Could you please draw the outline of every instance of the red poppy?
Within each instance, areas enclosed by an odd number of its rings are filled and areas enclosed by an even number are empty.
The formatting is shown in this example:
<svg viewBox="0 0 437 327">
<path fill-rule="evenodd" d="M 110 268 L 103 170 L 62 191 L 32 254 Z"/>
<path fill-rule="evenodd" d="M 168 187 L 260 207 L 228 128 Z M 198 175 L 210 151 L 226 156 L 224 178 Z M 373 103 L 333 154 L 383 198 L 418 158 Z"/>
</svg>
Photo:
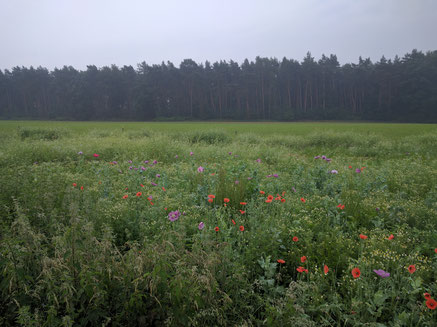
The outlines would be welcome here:
<svg viewBox="0 0 437 327">
<path fill-rule="evenodd" d="M 328 274 L 329 270 L 328 266 L 326 265 L 324 265 L 324 273 L 325 275 Z"/>
<path fill-rule="evenodd" d="M 224 202 L 227 203 L 231 202 L 230 201 L 230 199 L 228 198 L 224 198 Z"/>
<path fill-rule="evenodd" d="M 308 273 L 308 270 L 303 267 L 299 266 L 296 270 L 301 273 L 305 272 Z"/>
<path fill-rule="evenodd" d="M 219 227 L 215 227 L 214 231 L 215 230 L 217 233 L 219 231 Z"/>
<path fill-rule="evenodd" d="M 431 297 L 429 293 L 425 293 L 423 294 L 425 299 L 430 299 Z"/>
<path fill-rule="evenodd" d="M 302 203 L 305 203 L 306 201 L 303 197 L 300 199 Z"/>
<path fill-rule="evenodd" d="M 239 210 L 241 214 L 245 214 L 246 211 L 240 210 Z"/>
<path fill-rule="evenodd" d="M 93 156 L 95 157 L 99 157 L 99 154 L 94 153 Z"/>
<path fill-rule="evenodd" d="M 297 242 L 298 241 L 298 237 L 296 236 L 294 236 L 292 240 L 294 241 L 292 242 Z"/>
<path fill-rule="evenodd" d="M 232 218 L 232 222 L 235 226 L 236 224 L 236 223 Z"/>
<path fill-rule="evenodd" d="M 128 190 L 127 186 L 125 189 L 126 190 Z"/>
<path fill-rule="evenodd" d="M 260 194 L 265 194 L 265 192 L 264 191 L 260 191 Z"/>
<path fill-rule="evenodd" d="M 240 231 L 244 231 L 244 226 L 240 226 L 239 229 Z"/>
<path fill-rule="evenodd" d="M 128 198 L 128 197 L 127 193 L 126 195 L 125 195 L 121 198 L 126 199 Z"/>
<path fill-rule="evenodd" d="M 278 196 L 274 199 L 277 200 L 281 200 L 281 198 L 282 197 Z"/>
<path fill-rule="evenodd" d="M 166 189 L 163 187 L 162 188 L 162 189 L 165 193 Z"/>
<path fill-rule="evenodd" d="M 74 183 L 72 184 L 74 188 L 75 187 L 77 186 L 77 183 Z"/>
<path fill-rule="evenodd" d="M 281 264 L 284 264 L 286 262 L 282 259 L 278 259 L 277 262 Z"/>
<path fill-rule="evenodd" d="M 388 240 L 393 240 L 394 239 L 394 235 L 392 233 L 388 238 Z"/>
<path fill-rule="evenodd" d="M 268 198 L 268 200 L 271 200 L 269 201 L 273 200 L 274 197 L 271 195 L 269 195 Z"/>
<path fill-rule="evenodd" d="M 144 187 L 144 185 L 142 184 L 139 185 L 142 187 Z"/>
<path fill-rule="evenodd" d="M 264 202 L 269 203 L 271 203 L 273 201 L 268 199 Z"/>
<path fill-rule="evenodd" d="M 141 192 L 137 192 L 136 195 L 138 197 L 139 197 L 143 194 Z"/>
<path fill-rule="evenodd" d="M 84 187 L 82 186 L 81 185 L 80 190 L 84 190 Z"/>
<path fill-rule="evenodd" d="M 408 268 L 409 273 L 412 274 L 416 271 L 416 269 L 415 265 L 410 265 Z"/>
<path fill-rule="evenodd" d="M 217 173 L 212 173 L 209 175 L 213 176 Z"/>
<path fill-rule="evenodd" d="M 355 268 L 353 269 L 352 270 L 352 276 L 355 278 L 361 277 L 360 276 L 361 273 L 359 268 Z"/>
<path fill-rule="evenodd" d="M 282 193 L 282 196 L 284 196 L 286 192 L 284 190 Z"/>
<path fill-rule="evenodd" d="M 283 197 L 281 200 L 281 203 L 285 203 L 286 201 Z"/>
<path fill-rule="evenodd" d="M 362 234 L 360 234 L 359 237 L 364 240 L 368 238 L 366 235 Z"/>
<path fill-rule="evenodd" d="M 227 207 L 227 204 L 225 202 L 224 207 Z"/>
<path fill-rule="evenodd" d="M 434 299 L 430 298 L 426 301 L 426 303 L 427 307 L 432 310 L 435 310 L 437 306 L 437 302 Z"/>
<path fill-rule="evenodd" d="M 153 205 L 154 205 L 154 203 L 150 201 L 150 204 Z"/>
<path fill-rule="evenodd" d="M 240 205 L 247 205 L 247 203 L 245 202 L 240 202 Z"/>
<path fill-rule="evenodd" d="M 340 204 L 336 206 L 338 207 L 336 208 L 340 208 L 342 211 L 345 207 L 345 205 Z"/>
<path fill-rule="evenodd" d="M 307 257 L 306 256 L 302 256 L 300 259 L 303 264 L 307 259 Z"/>
<path fill-rule="evenodd" d="M 349 169 L 353 168 L 351 167 L 353 166 L 349 165 Z"/>
<path fill-rule="evenodd" d="M 437 248 L 436 247 L 434 251 L 435 251 L 436 254 L 437 252 Z"/>
<path fill-rule="evenodd" d="M 209 203 L 212 203 L 213 201 L 212 197 L 211 199 L 210 197 L 208 200 Z"/>
<path fill-rule="evenodd" d="M 215 197 L 216 196 L 211 194 L 207 196 L 209 197 L 208 198 L 214 199 Z"/>
</svg>

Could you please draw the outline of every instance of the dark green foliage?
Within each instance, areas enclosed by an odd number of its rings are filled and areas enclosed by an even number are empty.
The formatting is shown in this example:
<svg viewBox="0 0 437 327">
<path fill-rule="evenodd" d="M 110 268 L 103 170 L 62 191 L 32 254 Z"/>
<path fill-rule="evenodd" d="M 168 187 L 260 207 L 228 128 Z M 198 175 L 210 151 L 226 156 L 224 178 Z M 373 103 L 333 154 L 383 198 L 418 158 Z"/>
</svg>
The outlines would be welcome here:
<svg viewBox="0 0 437 327">
<path fill-rule="evenodd" d="M 99 68 L 90 64 L 84 72 L 65 66 L 50 72 L 44 68 L 15 67 L 11 70 L 0 71 L 0 118 L 9 119 L 77 120 L 148 121 L 220 120 L 279 121 L 304 120 L 363 120 L 409 122 L 437 122 L 437 50 L 424 53 L 413 49 L 403 57 L 387 60 L 383 57 L 376 63 L 360 57 L 358 63 L 339 65 L 336 55 L 324 56 L 317 61 L 308 53 L 301 62 L 285 58 L 281 59 L 256 57 L 254 61 L 245 60 L 241 65 L 231 60 L 212 63 L 198 64 L 190 59 L 183 60 L 178 69 L 170 62 L 152 66 L 142 61 L 135 70 L 132 66 L 119 67 L 115 65 Z"/>
<path fill-rule="evenodd" d="M 49 141 L 52 140 L 56 140 L 66 135 L 66 132 L 64 131 L 49 129 L 35 129 L 23 128 L 18 130 L 18 133 L 22 140 L 30 139 L 33 140 L 45 140 Z"/>
</svg>

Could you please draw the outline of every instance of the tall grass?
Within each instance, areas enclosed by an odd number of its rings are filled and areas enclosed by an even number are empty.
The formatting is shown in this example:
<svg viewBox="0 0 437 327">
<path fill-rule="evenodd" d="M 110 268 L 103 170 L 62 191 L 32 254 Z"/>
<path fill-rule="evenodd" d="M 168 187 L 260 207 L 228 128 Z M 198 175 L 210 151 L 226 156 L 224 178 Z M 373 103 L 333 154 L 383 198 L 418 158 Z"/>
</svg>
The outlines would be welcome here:
<svg viewBox="0 0 437 327">
<path fill-rule="evenodd" d="M 7 326 L 130 326 L 227 326 L 231 325 L 308 326 L 435 326 L 436 310 L 429 309 L 423 296 L 426 292 L 436 299 L 437 245 L 437 160 L 435 143 L 437 132 L 434 126 L 391 125 L 375 124 L 214 124 L 206 126 L 200 124 L 54 123 L 1 122 L 0 167 L 0 326 Z M 389 278 L 378 278 L 373 269 L 383 269 L 391 274 Z M 171 222 L 167 214 L 177 209 L 181 214 L 178 220 Z M 362 276 L 353 279 L 352 268 L 359 268 Z M 416 265 L 415 273 L 408 272 L 409 265 Z M 309 273 L 297 271 L 302 265 Z M 332 160 L 314 159 L 323 155 Z M 273 196 L 271 203 L 266 202 L 268 194 Z M 329 267 L 327 275 L 322 271 L 325 265 Z M 209 203 L 208 195 L 216 196 Z"/>
</svg>

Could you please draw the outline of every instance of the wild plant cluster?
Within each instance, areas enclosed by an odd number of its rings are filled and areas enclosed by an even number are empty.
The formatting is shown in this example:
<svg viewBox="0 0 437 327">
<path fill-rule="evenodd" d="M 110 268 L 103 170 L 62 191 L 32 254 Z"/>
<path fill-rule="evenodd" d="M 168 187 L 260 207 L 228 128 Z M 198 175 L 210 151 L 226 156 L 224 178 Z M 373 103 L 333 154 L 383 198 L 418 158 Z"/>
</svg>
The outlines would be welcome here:
<svg viewBox="0 0 437 327">
<path fill-rule="evenodd" d="M 0 326 L 7 326 L 324 326 L 436 326 L 437 274 L 437 130 L 421 134 L 421 125 L 411 135 L 400 137 L 385 134 L 344 131 L 309 131 L 301 135 L 293 134 L 293 124 L 288 133 L 228 132 L 215 125 L 209 129 L 197 129 L 194 123 L 189 131 L 180 131 L 177 124 L 166 130 L 122 128 L 118 125 L 90 127 L 80 133 L 69 123 L 60 128 L 30 127 L 21 122 L 19 129 L 3 129 L 0 148 Z"/>
</svg>

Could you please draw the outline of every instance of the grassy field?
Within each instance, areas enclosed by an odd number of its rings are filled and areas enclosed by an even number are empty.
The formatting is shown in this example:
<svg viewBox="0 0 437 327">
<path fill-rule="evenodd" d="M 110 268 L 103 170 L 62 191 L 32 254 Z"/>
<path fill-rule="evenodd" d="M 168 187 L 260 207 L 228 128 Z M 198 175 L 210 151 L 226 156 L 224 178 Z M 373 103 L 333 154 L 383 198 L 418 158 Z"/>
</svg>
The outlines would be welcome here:
<svg viewBox="0 0 437 327">
<path fill-rule="evenodd" d="M 437 125 L 342 123 L 119 123 L 27 122 L 1 121 L 0 131 L 0 326 L 7 326 L 235 326 L 436 326 L 437 272 Z"/>
</svg>

